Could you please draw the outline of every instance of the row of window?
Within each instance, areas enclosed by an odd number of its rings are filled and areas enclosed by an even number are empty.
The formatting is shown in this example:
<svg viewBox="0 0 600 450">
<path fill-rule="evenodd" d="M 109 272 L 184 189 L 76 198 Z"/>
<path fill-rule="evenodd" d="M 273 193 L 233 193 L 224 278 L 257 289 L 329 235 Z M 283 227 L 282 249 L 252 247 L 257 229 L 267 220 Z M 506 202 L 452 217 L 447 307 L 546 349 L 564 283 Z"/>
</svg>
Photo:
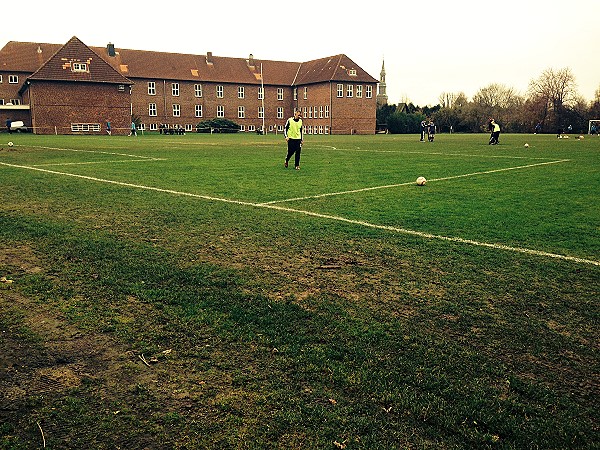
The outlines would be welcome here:
<svg viewBox="0 0 600 450">
<path fill-rule="evenodd" d="M 306 125 L 304 132 L 307 134 L 329 134 L 330 126 L 314 126 Z M 190 124 L 180 125 L 177 124 L 170 126 L 167 129 L 177 130 L 182 128 L 187 132 L 191 132 L 195 131 L 195 126 Z M 262 128 L 255 125 L 240 125 L 240 132 L 254 132 Z M 272 133 L 274 132 L 283 133 L 284 129 L 284 125 L 268 125 L 268 132 Z M 158 131 L 160 126 L 158 123 L 150 123 L 148 129 L 151 131 Z M 86 125 L 84 124 L 71 124 L 72 131 L 84 131 L 80 129 L 75 130 L 73 126 L 80 125 Z M 139 130 L 141 131 L 146 130 L 146 124 L 140 124 Z M 89 131 L 101 131 L 98 129 L 93 129 L 90 127 Z"/>
<path fill-rule="evenodd" d="M 4 99 L 0 99 L 0 105 L 21 105 L 21 100 L 19 99 L 9 99 L 9 100 L 6 104 Z"/>
<path fill-rule="evenodd" d="M 101 130 L 101 125 L 98 123 L 71 123 L 71 131 L 74 132 L 100 132 Z"/>
<path fill-rule="evenodd" d="M 18 75 L 8 75 L 8 83 L 11 84 L 18 84 L 19 80 L 19 79 Z M 3 81 L 3 78 L 1 73 L 0 75 L 0 83 L 4 82 Z"/>
<path fill-rule="evenodd" d="M 372 98 L 373 90 L 371 85 L 364 86 L 360 85 L 337 83 L 337 98 L 345 97 L 350 98 L 354 97 L 359 98 L 363 98 L 363 87 L 365 98 Z M 180 95 L 180 83 L 174 81 L 171 85 L 171 94 L 176 97 Z M 203 95 L 202 84 L 194 84 L 194 96 L 200 99 Z M 87 66 L 83 63 L 73 63 L 73 71 L 87 71 Z M 156 82 L 152 81 L 148 83 L 148 95 L 156 95 Z M 224 85 L 216 85 L 216 98 L 224 98 Z M 244 99 L 246 94 L 244 86 L 238 86 L 237 91 L 237 98 Z M 8 80 L 9 84 L 18 84 L 19 80 L 18 75 L 8 75 Z M 284 88 L 277 88 L 277 101 L 284 101 Z M 258 100 L 264 99 L 264 91 L 262 85 L 258 89 Z M 308 99 L 308 87 L 303 87 L 303 99 Z M 298 98 L 297 88 L 294 88 L 294 101 Z M 0 73 L 0 83 L 4 82 Z"/>
<path fill-rule="evenodd" d="M 337 85 L 337 97 L 344 97 L 344 93 L 349 97 L 362 98 L 364 93 L 365 98 L 372 98 L 374 88 L 370 85 L 364 86 L 351 84 L 345 85 L 341 83 Z M 180 83 L 174 81 L 171 85 L 171 95 L 175 97 L 180 96 Z M 194 93 L 195 97 L 199 98 L 203 97 L 203 91 L 202 84 L 194 84 Z M 155 81 L 148 82 L 148 95 L 157 95 L 156 84 Z M 246 91 L 245 86 L 237 86 L 237 98 L 244 99 L 246 95 Z M 216 98 L 224 98 L 224 85 L 216 85 Z M 277 88 L 277 101 L 284 101 L 284 88 Z M 259 85 L 257 98 L 260 100 L 264 99 L 264 89 Z M 308 99 L 308 87 L 303 87 L 303 99 Z M 294 88 L 294 100 L 298 100 L 298 93 L 297 88 Z"/>
<path fill-rule="evenodd" d="M 329 105 L 323 105 L 325 106 L 303 107 L 302 110 L 303 118 L 329 118 Z M 156 103 L 149 103 L 148 110 L 148 114 L 150 117 L 154 117 L 158 116 L 157 105 Z M 181 117 L 181 105 L 177 104 L 172 104 L 172 117 Z M 203 117 L 203 105 L 194 105 L 194 116 L 199 118 Z M 222 105 L 217 105 L 216 116 L 218 118 L 225 118 L 225 107 Z M 246 118 L 246 106 L 238 106 L 238 114 L 237 116 L 240 120 Z M 276 119 L 284 119 L 284 107 L 278 107 L 276 111 Z M 264 107 L 259 106 L 257 115 L 256 117 L 260 119 L 264 118 Z"/>
</svg>

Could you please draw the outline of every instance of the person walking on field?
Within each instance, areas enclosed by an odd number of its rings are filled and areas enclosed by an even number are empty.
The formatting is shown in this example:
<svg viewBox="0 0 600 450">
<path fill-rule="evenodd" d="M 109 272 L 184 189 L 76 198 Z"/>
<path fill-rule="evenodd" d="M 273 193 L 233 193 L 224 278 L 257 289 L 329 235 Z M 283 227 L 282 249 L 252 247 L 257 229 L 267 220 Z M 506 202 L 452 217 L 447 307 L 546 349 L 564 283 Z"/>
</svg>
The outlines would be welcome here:
<svg viewBox="0 0 600 450">
<path fill-rule="evenodd" d="M 489 127 L 492 131 L 490 136 L 489 145 L 495 145 L 499 144 L 500 126 L 496 123 L 494 119 L 491 119 L 489 123 Z"/>
<path fill-rule="evenodd" d="M 287 155 L 285 159 L 284 167 L 287 168 L 290 159 L 294 154 L 295 160 L 295 169 L 300 171 L 300 157 L 303 140 L 303 128 L 299 110 L 295 110 L 293 117 L 287 119 L 284 129 L 284 136 L 287 143 Z"/>
</svg>

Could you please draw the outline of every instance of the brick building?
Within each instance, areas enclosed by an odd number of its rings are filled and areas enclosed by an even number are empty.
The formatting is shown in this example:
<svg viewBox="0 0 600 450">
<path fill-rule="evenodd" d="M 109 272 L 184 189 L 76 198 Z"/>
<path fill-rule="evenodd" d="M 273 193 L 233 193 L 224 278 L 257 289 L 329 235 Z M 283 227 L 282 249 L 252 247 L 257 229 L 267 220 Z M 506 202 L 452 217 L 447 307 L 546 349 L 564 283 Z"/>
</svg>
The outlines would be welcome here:
<svg viewBox="0 0 600 450">
<path fill-rule="evenodd" d="M 375 130 L 377 81 L 343 54 L 302 63 L 254 59 L 253 54 L 246 58 L 217 57 L 210 52 L 199 55 L 120 49 L 111 44 L 104 47 L 89 47 L 75 37 L 64 45 L 15 42 L 8 42 L 0 52 L 0 120 L 22 120 L 38 134 L 105 133 L 107 120 L 111 122 L 115 134 L 128 133 L 132 115 L 140 119 L 143 129 L 157 131 L 161 125 L 193 131 L 198 123 L 206 119 L 223 118 L 236 122 L 242 131 L 258 131 L 264 126 L 267 132 L 280 132 L 295 108 L 301 108 L 308 134 L 373 134 Z"/>
</svg>

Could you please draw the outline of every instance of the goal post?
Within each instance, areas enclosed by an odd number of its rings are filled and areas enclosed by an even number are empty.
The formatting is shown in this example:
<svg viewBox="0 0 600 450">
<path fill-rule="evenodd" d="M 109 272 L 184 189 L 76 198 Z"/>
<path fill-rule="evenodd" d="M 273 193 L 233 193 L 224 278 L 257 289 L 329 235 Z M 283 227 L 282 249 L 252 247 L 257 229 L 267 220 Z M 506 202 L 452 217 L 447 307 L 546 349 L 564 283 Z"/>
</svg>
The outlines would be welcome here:
<svg viewBox="0 0 600 450">
<path fill-rule="evenodd" d="M 590 135 L 596 134 L 597 136 L 600 132 L 600 119 L 591 119 L 593 120 L 589 120 L 588 133 Z"/>
</svg>

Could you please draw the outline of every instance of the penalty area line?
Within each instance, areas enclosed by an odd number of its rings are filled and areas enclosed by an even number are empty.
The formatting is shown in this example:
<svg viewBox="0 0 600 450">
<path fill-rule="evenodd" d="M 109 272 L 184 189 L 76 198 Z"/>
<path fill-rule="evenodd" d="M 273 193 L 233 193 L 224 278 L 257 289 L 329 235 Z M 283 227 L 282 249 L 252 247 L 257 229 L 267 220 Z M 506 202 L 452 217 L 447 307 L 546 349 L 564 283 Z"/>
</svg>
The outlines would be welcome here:
<svg viewBox="0 0 600 450">
<path fill-rule="evenodd" d="M 600 267 L 600 261 L 559 254 L 519 247 L 515 247 L 502 244 L 482 242 L 458 237 L 446 236 L 412 230 L 404 228 L 378 224 L 332 215 L 268 204 L 243 201 L 166 189 L 87 176 L 38 168 L 29 166 L 17 165 L 0 162 L 0 165 L 52 174 L 72 177 L 80 179 L 126 187 L 201 199 L 257 208 L 267 209 L 297 214 L 346 223 L 359 226 L 429 239 L 440 240 L 524 254 L 573 262 L 592 265 Z"/>
<path fill-rule="evenodd" d="M 294 201 L 298 201 L 312 199 L 363 192 L 382 189 L 386 189 L 410 185 L 414 185 L 414 182 L 407 182 L 403 183 L 369 187 L 351 190 L 318 194 L 310 196 L 284 199 L 260 203 L 260 205 L 269 205 Z M 476 172 L 427 180 L 428 184 L 430 182 L 444 181 L 468 177 L 521 169 L 552 164 L 562 163 L 571 161 L 569 159 L 565 159 L 531 164 L 520 166 Z"/>
</svg>

